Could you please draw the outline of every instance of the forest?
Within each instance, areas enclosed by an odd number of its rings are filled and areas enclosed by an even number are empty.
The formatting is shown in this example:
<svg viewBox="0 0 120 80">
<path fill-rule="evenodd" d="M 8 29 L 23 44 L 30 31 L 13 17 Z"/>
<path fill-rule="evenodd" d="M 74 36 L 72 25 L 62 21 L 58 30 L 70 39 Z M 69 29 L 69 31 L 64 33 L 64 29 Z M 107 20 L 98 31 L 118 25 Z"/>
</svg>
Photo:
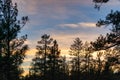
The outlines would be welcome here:
<svg viewBox="0 0 120 80">
<path fill-rule="evenodd" d="M 76 37 L 71 44 L 69 50 L 69 55 L 72 57 L 61 56 L 61 51 L 59 48 L 59 44 L 56 39 L 52 38 L 52 35 L 46 34 L 42 35 L 40 39 L 37 42 L 36 48 L 37 52 L 36 51 L 35 55 L 30 64 L 29 73 L 26 75 L 22 75 L 25 71 L 21 66 L 26 56 L 26 52 L 29 48 L 29 45 L 26 45 L 25 42 L 26 41 L 29 34 L 18 37 L 18 33 L 21 33 L 21 30 L 26 24 L 29 20 L 29 16 L 23 16 L 20 21 L 19 19 L 18 21 L 18 12 L 19 12 L 17 3 L 13 4 L 12 0 L 0 0 L 0 80 L 120 80 L 120 11 L 115 11 L 111 10 L 110 14 L 105 15 L 105 19 L 101 19 L 97 21 L 96 26 L 97 27 L 102 27 L 107 26 L 107 27 L 111 26 L 110 32 L 105 35 L 99 35 L 97 39 L 95 41 L 87 42 L 86 40 L 85 44 L 81 39 L 80 37 Z M 108 0 L 93 0 L 94 4 L 95 2 L 94 8 L 98 10 L 98 11 L 101 10 L 101 4 L 108 4 L 106 3 L 110 1 Z"/>
</svg>

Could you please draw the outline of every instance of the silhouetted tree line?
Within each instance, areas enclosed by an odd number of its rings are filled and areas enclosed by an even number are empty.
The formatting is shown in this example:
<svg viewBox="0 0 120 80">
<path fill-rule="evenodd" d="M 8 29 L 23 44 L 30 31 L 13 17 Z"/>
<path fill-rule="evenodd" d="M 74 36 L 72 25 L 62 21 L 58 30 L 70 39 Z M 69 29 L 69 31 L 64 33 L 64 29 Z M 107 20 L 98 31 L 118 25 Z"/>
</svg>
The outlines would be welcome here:
<svg viewBox="0 0 120 80">
<path fill-rule="evenodd" d="M 22 36 L 18 38 L 18 34 L 21 30 L 28 20 L 27 16 L 24 17 L 20 20 L 17 19 L 18 14 L 17 3 L 13 4 L 11 0 L 0 0 L 0 80 L 119 80 L 120 78 L 120 12 L 118 11 L 113 12 L 113 11 L 106 16 L 105 20 L 99 20 L 96 25 L 99 27 L 104 26 L 112 25 L 111 32 L 106 34 L 105 36 L 101 35 L 95 40 L 97 41 L 93 41 L 89 43 L 87 42 L 83 43 L 81 39 L 79 37 L 74 40 L 70 47 L 69 53 L 71 56 L 71 58 L 61 56 L 62 52 L 61 54 L 57 41 L 50 37 L 50 35 L 45 34 L 41 36 L 41 39 L 36 47 L 37 51 L 35 56 L 32 60 L 29 71 L 29 74 L 25 76 L 21 76 L 24 71 L 20 66 L 22 64 L 25 57 L 25 54 L 29 46 L 24 44 L 27 38 L 27 35 Z M 105 3 L 109 1 L 110 0 L 94 0 L 95 3 Z M 98 5 L 95 7 L 99 9 Z"/>
<path fill-rule="evenodd" d="M 71 56 L 71 58 L 69 60 L 67 57 L 63 57 L 59 55 L 63 53 L 61 53 L 58 47 L 57 41 L 50 38 L 50 35 L 44 34 L 38 42 L 39 45 L 35 46 L 38 51 L 36 54 L 35 58 L 32 60 L 31 67 L 29 71 L 29 74 L 23 79 L 28 80 L 70 80 L 119 80 L 120 78 L 120 12 L 118 11 L 114 11 L 116 12 L 110 11 L 112 12 L 107 15 L 105 20 L 101 20 L 101 19 L 97 22 L 96 26 L 100 27 L 101 26 L 106 25 L 104 26 L 112 25 L 112 27 L 110 33 L 107 33 L 105 36 L 101 35 L 94 41 L 92 41 L 89 43 L 87 42 L 83 43 L 79 37 L 74 40 L 70 47 L 69 53 Z"/>
<path fill-rule="evenodd" d="M 104 39 L 102 35 L 94 42 L 89 43 L 87 42 L 83 43 L 80 39 L 81 38 L 75 38 L 72 45 L 71 44 L 69 53 L 71 56 L 70 60 L 66 57 L 60 56 L 61 53 L 58 47 L 58 45 L 57 41 L 50 38 L 50 35 L 44 34 L 41 38 L 41 39 L 42 40 L 38 41 L 38 45 L 36 47 L 37 51 L 35 56 L 32 61 L 31 66 L 30 70 L 29 68 L 29 74 L 23 79 L 28 80 L 119 80 L 120 76 L 120 46 L 118 45 L 114 46 L 111 50 L 111 48 L 107 49 L 106 46 L 97 45 L 97 47 L 94 46 L 96 45 L 92 45 L 96 43 L 96 42 L 102 44 L 103 42 L 104 44 Z M 108 47 L 112 45 L 110 45 L 108 44 Z M 102 38 L 103 40 L 101 40 Z M 104 50 L 102 49 L 106 49 Z M 102 41 L 99 41 L 100 40 Z M 99 49 L 96 49 L 97 48 Z"/>
</svg>

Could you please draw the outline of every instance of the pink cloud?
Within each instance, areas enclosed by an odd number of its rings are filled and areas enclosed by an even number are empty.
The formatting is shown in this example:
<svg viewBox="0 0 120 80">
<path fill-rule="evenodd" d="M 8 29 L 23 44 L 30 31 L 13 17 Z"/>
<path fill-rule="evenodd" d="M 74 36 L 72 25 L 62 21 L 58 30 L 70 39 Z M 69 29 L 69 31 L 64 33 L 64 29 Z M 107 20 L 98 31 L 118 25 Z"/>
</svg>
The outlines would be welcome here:
<svg viewBox="0 0 120 80">
<path fill-rule="evenodd" d="M 13 2 L 17 2 L 18 4 L 18 6 L 22 13 L 23 12 L 29 14 L 35 14 L 39 11 L 41 12 L 38 14 L 42 14 L 43 11 L 45 14 L 55 13 L 58 14 L 56 13 L 60 14 L 67 13 L 67 11 L 65 7 L 68 5 L 72 6 L 70 5 L 77 5 L 75 4 L 82 5 L 87 5 L 92 3 L 92 1 L 90 0 L 13 0 Z"/>
</svg>

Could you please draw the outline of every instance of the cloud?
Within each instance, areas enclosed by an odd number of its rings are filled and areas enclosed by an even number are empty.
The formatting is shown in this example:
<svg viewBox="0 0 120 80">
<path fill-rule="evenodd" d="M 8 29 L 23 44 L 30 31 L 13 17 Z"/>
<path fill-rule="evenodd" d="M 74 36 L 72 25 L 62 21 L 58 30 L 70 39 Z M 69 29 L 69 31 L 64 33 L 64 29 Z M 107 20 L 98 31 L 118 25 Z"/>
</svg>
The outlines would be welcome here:
<svg viewBox="0 0 120 80">
<path fill-rule="evenodd" d="M 63 27 L 65 27 L 76 28 L 80 26 L 77 24 L 61 24 L 58 26 Z"/>
<path fill-rule="evenodd" d="M 51 38 L 52 37 L 58 41 L 59 47 L 61 50 L 63 54 L 67 54 L 69 52 L 67 52 L 70 46 L 73 42 L 74 39 L 78 37 L 83 41 L 83 43 L 87 41 L 89 42 L 95 40 L 99 34 L 89 33 L 81 33 L 76 31 L 76 33 L 61 33 L 63 32 L 59 33 L 59 31 L 56 35 L 55 33 L 51 34 Z M 89 35 L 88 36 L 88 34 L 89 34 Z"/>
<path fill-rule="evenodd" d="M 18 7 L 21 14 L 24 13 L 22 14 L 31 15 L 35 15 L 50 17 L 57 18 L 57 19 L 61 18 L 65 18 L 68 16 L 66 15 L 70 13 L 72 14 L 73 12 L 71 7 L 71 11 L 69 7 L 69 6 L 73 6 L 77 8 L 72 8 L 74 9 L 78 8 L 83 5 L 88 6 L 88 4 L 89 4 L 93 5 L 91 3 L 93 2 L 89 0 L 63 0 L 65 1 L 59 0 L 13 0 L 13 2 L 17 2 L 18 3 Z"/>
<path fill-rule="evenodd" d="M 93 27 L 91 28 L 96 27 L 96 23 L 90 22 L 88 22 L 84 23 L 86 22 L 82 22 L 78 24 L 83 27 Z"/>
<path fill-rule="evenodd" d="M 57 26 L 64 27 L 74 28 L 85 27 L 92 28 L 96 27 L 96 23 L 90 22 L 79 22 L 81 23 L 71 24 L 61 24 Z"/>
<path fill-rule="evenodd" d="M 60 18 L 64 19 L 68 18 L 70 14 L 76 13 L 81 11 L 72 12 L 78 9 L 79 11 L 81 7 L 82 6 L 86 6 L 84 7 L 89 6 L 91 6 L 91 10 L 94 6 L 94 5 L 92 1 L 93 0 L 13 0 L 13 1 L 18 3 L 18 7 L 20 11 L 20 14 L 32 15 L 36 15 L 40 17 L 39 18 L 43 19 L 46 18 L 51 18 L 62 19 Z M 116 4 L 118 5 L 116 6 L 120 5 L 120 1 L 116 0 L 117 1 L 111 0 L 109 2 L 104 5 L 111 6 L 112 8 L 111 4 L 117 5 Z"/>
<path fill-rule="evenodd" d="M 17 2 L 19 11 L 23 16 L 23 14 L 28 15 L 33 15 L 37 14 L 38 8 L 38 0 L 35 1 L 31 0 L 13 0 L 13 3 Z"/>
</svg>

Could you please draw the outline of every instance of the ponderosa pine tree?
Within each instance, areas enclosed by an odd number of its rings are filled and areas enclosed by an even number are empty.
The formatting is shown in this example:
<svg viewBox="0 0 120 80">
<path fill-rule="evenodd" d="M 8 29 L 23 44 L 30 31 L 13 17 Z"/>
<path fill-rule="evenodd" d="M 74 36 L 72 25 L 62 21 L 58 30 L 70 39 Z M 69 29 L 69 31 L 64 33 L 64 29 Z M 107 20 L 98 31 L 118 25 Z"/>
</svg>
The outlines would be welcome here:
<svg viewBox="0 0 120 80">
<path fill-rule="evenodd" d="M 107 49 L 115 46 L 119 46 L 120 44 L 120 12 L 118 11 L 114 11 L 116 12 L 110 11 L 112 12 L 107 15 L 105 20 L 99 20 L 97 24 L 96 24 L 98 27 L 106 25 L 106 26 L 111 25 L 112 26 L 111 31 L 110 33 L 107 33 L 105 37 L 102 36 L 98 37 L 98 39 L 94 42 L 92 43 L 93 47 L 97 48 L 96 49 L 100 48 L 98 49 Z"/>
<path fill-rule="evenodd" d="M 57 80 L 55 79 L 60 80 L 68 80 L 67 68 L 66 59 L 63 57 L 59 55 L 61 54 L 59 48 L 58 49 L 58 44 L 56 40 L 55 41 L 54 39 L 53 44 L 51 47 L 51 53 L 49 54 L 47 59 L 48 59 L 47 61 L 48 69 L 47 73 L 48 71 L 47 76 L 48 78 L 49 76 L 49 80 Z"/>
<path fill-rule="evenodd" d="M 81 70 L 83 79 L 87 79 L 85 80 L 89 79 L 90 80 L 95 78 L 93 76 L 92 78 L 90 77 L 94 75 L 94 70 L 95 72 L 94 68 L 95 69 L 93 65 L 93 55 L 92 55 L 94 51 L 93 50 L 89 42 L 85 42 L 82 47 L 82 54 L 81 54 L 83 59 L 81 60 L 82 68 L 81 67 L 82 72 Z"/>
<path fill-rule="evenodd" d="M 43 80 L 45 80 L 45 76 L 47 71 L 47 58 L 49 53 L 50 55 L 51 49 L 50 51 L 50 46 L 53 41 L 52 37 L 51 39 L 50 36 L 51 35 L 43 34 L 45 35 L 41 36 L 41 40 L 39 42 L 38 40 L 38 45 L 36 47 L 37 51 L 38 50 L 36 54 L 35 58 L 34 58 L 31 66 L 32 66 L 30 70 L 30 74 L 33 75 L 35 75 L 36 77 L 36 75 L 40 77 L 43 77 Z"/>
<path fill-rule="evenodd" d="M 102 35 L 100 35 L 96 40 L 96 41 L 91 42 L 91 43 L 93 50 L 97 51 L 100 50 L 104 50 L 110 47 L 106 47 L 109 46 L 105 43 L 107 43 L 106 37 L 105 37 Z"/>
<path fill-rule="evenodd" d="M 75 56 L 72 61 L 72 65 L 73 63 L 72 68 L 72 73 L 71 71 L 72 80 L 75 79 L 79 80 L 80 78 L 80 55 L 82 48 L 83 44 L 81 40 L 79 39 L 81 38 L 75 38 L 74 42 L 73 43 L 70 47 L 70 55 Z"/>
<path fill-rule="evenodd" d="M 63 67 L 63 58 L 60 57 L 60 52 L 57 41 L 52 39 L 51 37 L 50 39 L 50 36 L 46 34 L 44 34 L 41 38 L 43 39 L 39 41 L 38 40 L 37 51 L 36 55 L 32 62 L 30 70 L 30 75 L 29 77 L 35 80 L 39 79 L 38 78 L 42 80 L 55 80 L 57 77 L 57 80 L 64 80 L 64 76 L 67 74 L 63 72 L 66 72 L 62 70 L 64 70 Z"/>
<path fill-rule="evenodd" d="M 23 36 L 19 38 L 18 39 L 18 34 L 23 26 L 25 25 L 28 19 L 28 17 L 22 17 L 22 19 L 20 20 L 17 19 L 18 13 L 17 4 L 16 2 L 13 6 L 12 0 L 0 0 L 0 80 L 19 80 L 20 76 L 22 72 L 22 69 L 20 68 L 21 62 L 22 64 L 24 57 L 25 59 L 25 53 L 28 48 L 28 46 L 26 45 L 24 45 L 25 40 L 26 42 L 27 36 L 28 35 Z"/>
<path fill-rule="evenodd" d="M 118 11 L 114 11 L 116 12 L 111 11 L 106 17 L 105 20 L 101 20 L 101 19 L 98 21 L 96 25 L 99 27 L 104 26 L 109 26 L 107 25 L 111 26 L 110 33 L 108 33 L 104 36 L 99 36 L 97 40 L 93 42 L 91 42 L 92 45 L 94 49 L 99 51 L 100 50 L 106 50 L 112 48 L 118 47 L 119 49 L 120 43 L 120 12 Z M 111 64 L 112 63 L 113 63 L 115 64 L 111 66 L 115 66 L 114 65 L 119 63 L 118 57 L 116 56 L 114 57 L 107 57 L 107 59 L 105 63 L 104 71 L 103 72 L 106 77 L 102 77 L 105 78 L 109 79 L 112 78 L 110 79 L 114 78 L 109 76 L 114 75 L 114 73 L 111 74 L 110 70 Z M 109 52 L 113 54 L 115 53 L 113 52 Z"/>
</svg>

